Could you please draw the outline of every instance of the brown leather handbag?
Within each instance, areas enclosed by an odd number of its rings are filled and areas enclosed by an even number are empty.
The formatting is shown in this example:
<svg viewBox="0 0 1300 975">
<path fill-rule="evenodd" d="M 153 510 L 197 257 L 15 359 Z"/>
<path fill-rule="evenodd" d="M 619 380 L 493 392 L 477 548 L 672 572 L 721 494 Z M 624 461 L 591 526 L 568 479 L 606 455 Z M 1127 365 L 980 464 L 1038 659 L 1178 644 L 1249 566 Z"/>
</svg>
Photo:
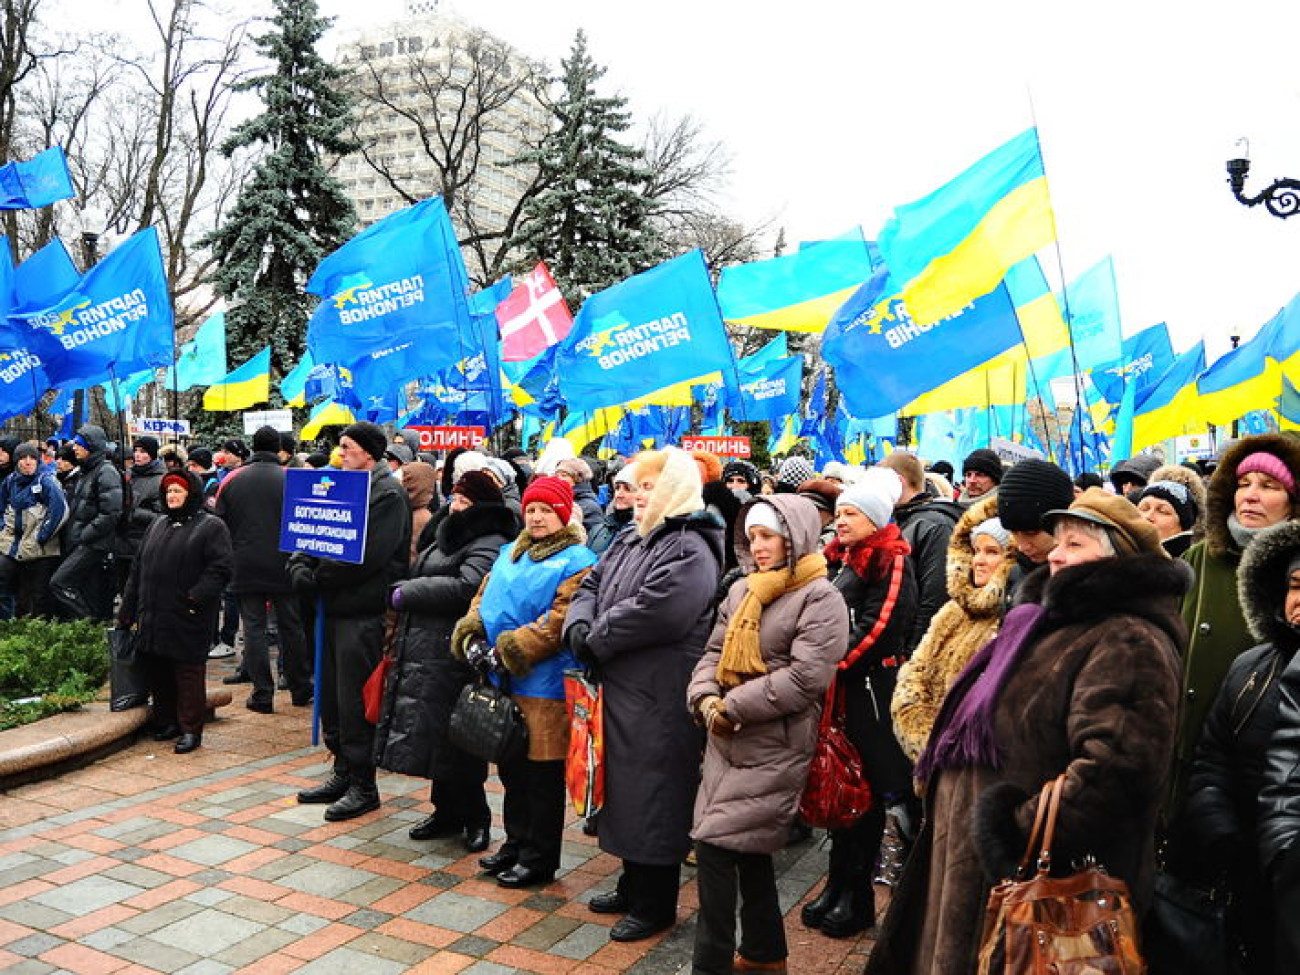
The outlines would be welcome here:
<svg viewBox="0 0 1300 975">
<path fill-rule="evenodd" d="M 1066 877 L 1050 877 L 1052 842 L 1065 779 L 1063 774 L 1042 790 L 1029 843 L 1015 876 L 992 888 L 987 902 L 977 970 L 982 975 L 1143 975 L 1147 968 L 1138 950 L 1138 924 L 1127 883 L 1109 875 L 1091 859 L 1080 869 Z"/>
</svg>

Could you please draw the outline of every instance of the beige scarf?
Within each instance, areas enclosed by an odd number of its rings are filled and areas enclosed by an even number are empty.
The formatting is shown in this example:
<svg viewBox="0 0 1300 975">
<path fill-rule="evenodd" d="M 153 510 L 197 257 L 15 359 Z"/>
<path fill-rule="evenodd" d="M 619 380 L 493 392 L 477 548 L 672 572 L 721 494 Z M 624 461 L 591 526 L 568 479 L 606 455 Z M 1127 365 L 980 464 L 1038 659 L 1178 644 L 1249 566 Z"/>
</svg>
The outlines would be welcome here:
<svg viewBox="0 0 1300 975">
<path fill-rule="evenodd" d="M 746 577 L 747 591 L 728 623 L 716 672 L 718 684 L 725 689 L 737 686 L 750 677 L 767 673 L 761 650 L 760 624 L 763 608 L 786 593 L 796 591 L 811 582 L 827 576 L 827 563 L 822 553 L 816 552 L 801 557 L 791 573 L 788 567 L 751 573 Z"/>
</svg>

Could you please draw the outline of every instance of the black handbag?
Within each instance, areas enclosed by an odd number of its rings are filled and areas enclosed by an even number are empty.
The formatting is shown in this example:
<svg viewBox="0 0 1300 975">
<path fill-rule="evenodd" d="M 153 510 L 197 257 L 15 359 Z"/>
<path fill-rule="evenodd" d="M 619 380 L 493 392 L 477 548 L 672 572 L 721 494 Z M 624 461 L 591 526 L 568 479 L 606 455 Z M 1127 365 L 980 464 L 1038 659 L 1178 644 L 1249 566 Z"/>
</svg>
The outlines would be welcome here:
<svg viewBox="0 0 1300 975">
<path fill-rule="evenodd" d="M 145 706 L 149 701 L 148 683 L 138 652 L 137 631 L 130 629 L 106 629 L 110 661 L 110 711 L 117 712 Z"/>
<path fill-rule="evenodd" d="M 528 732 L 525 717 L 516 703 L 498 688 L 485 684 L 469 684 L 462 689 L 450 717 L 449 738 L 453 744 L 472 756 L 498 765 L 510 763 L 526 755 L 528 746 Z"/>
<path fill-rule="evenodd" d="M 1190 885 L 1164 870 L 1157 870 L 1152 905 L 1144 926 L 1144 946 L 1154 975 L 1177 973 L 1181 975 L 1219 975 L 1229 972 L 1230 949 L 1227 918 L 1228 908 L 1225 898 L 1217 897 L 1214 892 Z"/>
</svg>

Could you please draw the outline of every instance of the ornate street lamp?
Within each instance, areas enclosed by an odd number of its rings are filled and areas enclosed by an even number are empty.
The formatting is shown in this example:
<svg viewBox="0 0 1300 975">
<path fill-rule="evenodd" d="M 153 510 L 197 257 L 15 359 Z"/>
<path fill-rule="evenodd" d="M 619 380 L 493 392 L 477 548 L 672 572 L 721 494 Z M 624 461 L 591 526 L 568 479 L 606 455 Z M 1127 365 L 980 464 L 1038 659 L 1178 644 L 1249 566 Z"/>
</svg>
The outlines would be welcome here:
<svg viewBox="0 0 1300 975">
<path fill-rule="evenodd" d="M 1257 195 L 1252 197 L 1244 195 L 1244 185 L 1250 170 L 1249 149 L 1248 141 L 1242 137 L 1237 144 L 1246 146 L 1242 157 L 1228 160 L 1226 165 L 1229 176 L 1228 182 L 1236 199 L 1243 205 L 1250 207 L 1263 203 L 1272 215 L 1284 219 L 1300 213 L 1300 179 L 1278 178 Z"/>
</svg>

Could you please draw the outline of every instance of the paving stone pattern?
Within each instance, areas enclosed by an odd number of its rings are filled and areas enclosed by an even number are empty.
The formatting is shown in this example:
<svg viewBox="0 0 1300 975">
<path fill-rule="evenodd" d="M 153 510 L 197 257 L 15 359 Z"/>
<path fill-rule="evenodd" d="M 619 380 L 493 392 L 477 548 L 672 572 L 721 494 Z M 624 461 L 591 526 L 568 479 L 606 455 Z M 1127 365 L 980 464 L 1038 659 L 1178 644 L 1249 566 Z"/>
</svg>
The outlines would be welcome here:
<svg viewBox="0 0 1300 975">
<path fill-rule="evenodd" d="M 213 975 L 244 971 L 267 975 L 396 975 L 400 973 L 528 973 L 668 975 L 689 971 L 696 895 L 692 869 L 685 869 L 679 926 L 654 940 L 629 946 L 608 941 L 609 917 L 591 914 L 584 902 L 611 888 L 618 865 L 571 821 L 565 835 L 563 867 L 557 881 L 540 891 L 507 891 L 483 876 L 456 839 L 416 842 L 405 831 L 427 813 L 428 783 L 403 776 L 381 775 L 382 809 L 349 823 L 326 824 L 320 806 L 298 806 L 293 794 L 327 774 L 323 749 L 310 746 L 310 709 L 293 708 L 281 693 L 273 716 L 248 713 L 238 692 L 233 705 L 205 730 L 202 749 L 182 757 L 146 738 L 86 768 L 0 793 L 0 970 L 13 975 L 156 972 Z M 778 867 L 791 951 L 790 971 L 804 975 L 861 972 L 871 940 L 834 941 L 800 927 L 797 909 L 817 887 L 826 863 L 825 850 L 810 841 L 782 852 Z M 494 845 L 500 841 L 500 786 L 493 779 Z M 230 660 L 209 666 L 210 681 L 232 671 Z"/>
</svg>

